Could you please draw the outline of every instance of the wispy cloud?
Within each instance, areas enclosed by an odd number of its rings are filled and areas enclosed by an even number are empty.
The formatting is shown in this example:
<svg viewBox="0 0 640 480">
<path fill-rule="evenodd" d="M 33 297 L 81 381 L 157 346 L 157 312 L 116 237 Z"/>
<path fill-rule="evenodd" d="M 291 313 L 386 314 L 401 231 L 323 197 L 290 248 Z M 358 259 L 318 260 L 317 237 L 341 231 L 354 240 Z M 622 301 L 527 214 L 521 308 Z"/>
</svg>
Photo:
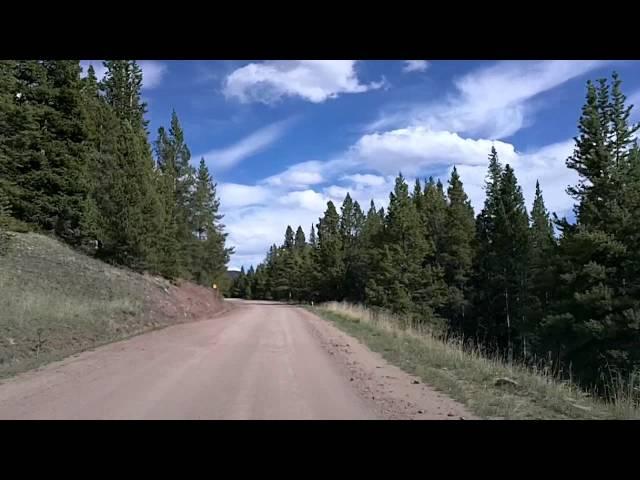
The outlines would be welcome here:
<svg viewBox="0 0 640 480">
<path fill-rule="evenodd" d="M 324 172 L 326 169 L 326 162 L 312 161 L 308 161 L 293 165 L 282 172 L 264 179 L 261 183 L 272 186 L 277 187 L 283 186 L 301 188 L 324 182 Z"/>
<path fill-rule="evenodd" d="M 234 144 L 225 148 L 212 150 L 208 152 L 194 156 L 197 159 L 204 157 L 207 164 L 218 169 L 223 169 L 231 167 L 248 158 L 264 150 L 281 138 L 294 122 L 294 117 L 273 123 L 256 131 Z"/>
<path fill-rule="evenodd" d="M 454 81 L 455 91 L 445 99 L 425 104 L 400 105 L 383 112 L 381 116 L 366 128 L 370 131 L 378 131 L 391 128 L 414 126 L 424 126 L 436 130 L 448 131 L 487 138 L 506 138 L 521 129 L 525 124 L 525 117 L 531 110 L 528 101 L 540 94 L 603 65 L 606 61 L 553 61 L 507 61 L 473 71 Z"/>
<path fill-rule="evenodd" d="M 352 60 L 297 60 L 293 61 L 271 61 L 259 63 L 250 63 L 234 71 L 226 78 L 223 91 L 228 98 L 235 98 L 244 103 L 257 102 L 272 104 L 284 97 L 298 97 L 313 103 L 321 103 L 345 93 L 359 93 L 380 88 L 385 85 L 384 80 L 367 84 L 360 83 L 355 69 L 356 61 Z"/>
<path fill-rule="evenodd" d="M 416 72 L 422 72 L 426 71 L 429 66 L 429 62 L 425 60 L 404 60 L 403 72 L 407 73 Z"/>
</svg>

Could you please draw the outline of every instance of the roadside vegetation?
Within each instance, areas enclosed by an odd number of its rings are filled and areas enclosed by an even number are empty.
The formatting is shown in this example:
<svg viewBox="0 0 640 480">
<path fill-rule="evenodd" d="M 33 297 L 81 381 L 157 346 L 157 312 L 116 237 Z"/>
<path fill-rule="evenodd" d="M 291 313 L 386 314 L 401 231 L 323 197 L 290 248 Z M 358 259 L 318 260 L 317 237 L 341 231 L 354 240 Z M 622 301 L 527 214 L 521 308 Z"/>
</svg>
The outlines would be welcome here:
<svg viewBox="0 0 640 480">
<path fill-rule="evenodd" d="M 637 377 L 622 381 L 612 376 L 609 385 L 610 401 L 605 401 L 593 392 L 587 392 L 568 380 L 560 380 L 556 372 L 542 360 L 534 367 L 515 362 L 508 365 L 500 356 L 491 357 L 455 338 L 447 338 L 420 323 L 387 312 L 370 310 L 361 306 L 342 302 L 329 302 L 310 309 L 383 356 L 386 360 L 408 372 L 419 376 L 423 381 L 464 404 L 475 414 L 484 419 L 640 419 L 640 383 Z"/>
</svg>

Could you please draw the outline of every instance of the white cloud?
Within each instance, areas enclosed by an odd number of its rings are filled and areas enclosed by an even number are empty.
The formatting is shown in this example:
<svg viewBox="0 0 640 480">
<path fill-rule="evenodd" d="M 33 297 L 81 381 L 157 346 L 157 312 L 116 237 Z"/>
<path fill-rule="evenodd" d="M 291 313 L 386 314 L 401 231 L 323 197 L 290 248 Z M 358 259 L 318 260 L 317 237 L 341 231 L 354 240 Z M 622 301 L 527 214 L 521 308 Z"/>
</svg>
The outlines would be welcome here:
<svg viewBox="0 0 640 480">
<path fill-rule="evenodd" d="M 147 60 L 138 61 L 143 73 L 143 89 L 151 89 L 157 87 L 161 82 L 168 70 L 167 65 L 159 61 Z M 83 60 L 80 62 L 83 70 L 82 73 L 82 77 L 86 76 L 89 65 L 93 66 L 96 76 L 99 81 L 103 79 L 106 73 L 106 69 L 101 60 Z"/>
<path fill-rule="evenodd" d="M 427 170 L 432 170 L 445 168 L 452 164 L 468 164 L 473 165 L 484 164 L 491 147 L 494 145 L 500 156 L 509 161 L 515 157 L 515 150 L 513 145 L 500 141 L 494 141 L 483 139 L 476 140 L 462 137 L 456 133 L 445 131 L 434 131 L 427 127 L 410 127 L 381 133 L 367 134 L 360 138 L 350 151 L 350 157 L 355 163 L 385 174 L 396 174 L 400 171 L 408 175 L 414 175 Z"/>
<path fill-rule="evenodd" d="M 244 103 L 255 102 L 261 102 L 267 104 L 275 103 L 283 97 L 298 97 L 314 103 L 320 103 L 344 93 L 359 93 L 382 87 L 385 81 L 362 84 L 358 78 L 355 68 L 356 60 L 289 60 L 287 61 L 271 61 L 259 63 L 250 63 L 232 72 L 225 80 L 224 89 L 225 95 L 230 98 L 235 98 Z"/>
<path fill-rule="evenodd" d="M 374 187 L 382 185 L 385 183 L 385 178 L 380 176 L 369 174 L 354 174 L 342 177 L 342 180 L 347 180 L 351 181 L 355 185 L 359 185 L 367 187 Z"/>
<path fill-rule="evenodd" d="M 278 203 L 288 206 L 290 208 L 299 208 L 308 210 L 314 212 L 322 211 L 326 205 L 327 200 L 323 195 L 310 189 L 302 191 L 294 191 L 289 193 L 284 196 L 279 198 Z"/>
<path fill-rule="evenodd" d="M 276 187 L 281 186 L 287 186 L 291 188 L 300 188 L 324 182 L 323 172 L 326 168 L 326 163 L 317 161 L 308 161 L 302 163 L 296 164 L 288 168 L 283 172 L 269 177 L 263 180 L 265 184 Z"/>
<path fill-rule="evenodd" d="M 157 87 L 161 82 L 167 71 L 167 65 L 161 62 L 150 60 L 142 60 L 138 62 L 143 72 L 143 89 L 151 89 Z"/>
<path fill-rule="evenodd" d="M 403 72 L 407 73 L 414 72 L 422 72 L 426 71 L 429 66 L 429 62 L 425 60 L 405 60 L 404 62 L 405 64 L 403 68 Z"/>
<path fill-rule="evenodd" d="M 221 206 L 222 210 L 226 210 L 250 206 L 263 203 L 271 198 L 272 193 L 269 189 L 256 185 L 255 186 L 232 183 L 220 183 L 217 188 L 218 193 L 221 200 Z"/>
<path fill-rule="evenodd" d="M 396 111 L 384 112 L 380 118 L 368 126 L 369 131 L 402 126 L 428 126 L 435 130 L 441 130 L 494 139 L 506 138 L 525 126 L 527 114 L 531 112 L 530 100 L 540 94 L 605 64 L 603 61 L 550 60 L 552 61 L 503 61 L 492 66 L 475 70 L 454 81 L 455 92 L 442 100 L 426 104 L 395 107 Z"/>
<path fill-rule="evenodd" d="M 218 170 L 228 168 L 235 165 L 241 161 L 262 151 L 278 140 L 285 134 L 291 123 L 291 119 L 278 121 L 260 129 L 244 138 L 238 142 L 228 147 L 221 149 L 215 149 L 205 153 L 194 156 L 194 158 L 198 158 L 204 157 L 207 164 Z"/>
<path fill-rule="evenodd" d="M 225 212 L 224 222 L 228 233 L 228 245 L 235 246 L 235 253 L 232 257 L 230 264 L 232 268 L 238 268 L 243 264 L 247 269 L 250 264 L 256 265 L 263 260 L 270 245 L 283 243 L 286 226 L 291 225 L 294 230 L 300 225 L 308 236 L 311 224 L 316 224 L 319 218 L 326 207 L 326 203 L 314 200 L 315 192 L 308 193 L 298 192 L 298 194 L 288 196 L 288 199 L 281 202 L 270 202 L 257 206 L 244 209 L 237 209 Z"/>
</svg>

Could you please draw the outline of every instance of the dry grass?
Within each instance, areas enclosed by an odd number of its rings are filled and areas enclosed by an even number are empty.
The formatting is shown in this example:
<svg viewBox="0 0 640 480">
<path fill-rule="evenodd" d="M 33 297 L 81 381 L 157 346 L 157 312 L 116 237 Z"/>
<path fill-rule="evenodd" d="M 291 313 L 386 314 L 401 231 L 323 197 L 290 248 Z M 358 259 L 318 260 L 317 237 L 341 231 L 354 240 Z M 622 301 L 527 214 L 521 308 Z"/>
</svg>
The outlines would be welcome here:
<svg viewBox="0 0 640 480">
<path fill-rule="evenodd" d="M 570 383 L 558 381 L 547 369 L 532 370 L 521 365 L 508 365 L 498 359 L 485 357 L 478 351 L 464 347 L 459 341 L 440 338 L 429 331 L 427 327 L 411 323 L 389 314 L 372 311 L 357 305 L 331 302 L 312 310 L 333 322 L 348 333 L 360 339 L 373 350 L 379 352 L 389 361 L 410 373 L 419 375 L 423 380 L 467 405 L 474 413 L 484 418 L 519 419 L 640 419 L 640 407 L 633 399 L 637 397 L 638 381 L 612 383 L 614 401 L 607 403 L 597 399 Z M 516 383 L 497 385 L 495 381 L 503 377 Z"/>
<path fill-rule="evenodd" d="M 141 313 L 147 309 L 151 291 L 160 289 L 149 278 L 124 270 L 115 268 L 76 252 L 54 239 L 33 233 L 21 234 L 13 233 L 8 252 L 0 257 L 0 377 L 14 374 L 69 355 L 90 348 L 154 328 L 157 324 Z"/>
</svg>

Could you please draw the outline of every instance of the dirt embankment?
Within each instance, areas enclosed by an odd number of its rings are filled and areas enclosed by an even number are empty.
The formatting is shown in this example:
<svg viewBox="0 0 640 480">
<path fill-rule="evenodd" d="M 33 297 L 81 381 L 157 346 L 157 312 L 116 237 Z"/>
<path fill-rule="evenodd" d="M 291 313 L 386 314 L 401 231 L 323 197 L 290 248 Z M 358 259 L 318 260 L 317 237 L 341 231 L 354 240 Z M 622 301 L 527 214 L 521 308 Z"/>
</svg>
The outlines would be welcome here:
<svg viewBox="0 0 640 480">
<path fill-rule="evenodd" d="M 164 326 L 201 319 L 218 314 L 225 309 L 225 303 L 215 290 L 185 282 L 175 285 L 165 279 L 136 273 L 126 269 L 117 268 L 80 253 L 50 237 L 34 234 L 12 234 L 8 252 L 0 257 L 0 377 L 8 376 L 90 348 Z"/>
</svg>

